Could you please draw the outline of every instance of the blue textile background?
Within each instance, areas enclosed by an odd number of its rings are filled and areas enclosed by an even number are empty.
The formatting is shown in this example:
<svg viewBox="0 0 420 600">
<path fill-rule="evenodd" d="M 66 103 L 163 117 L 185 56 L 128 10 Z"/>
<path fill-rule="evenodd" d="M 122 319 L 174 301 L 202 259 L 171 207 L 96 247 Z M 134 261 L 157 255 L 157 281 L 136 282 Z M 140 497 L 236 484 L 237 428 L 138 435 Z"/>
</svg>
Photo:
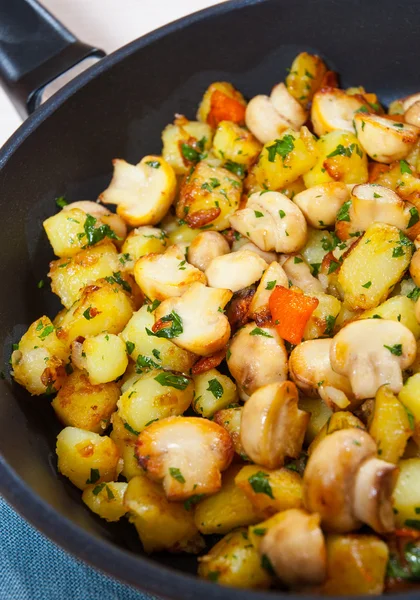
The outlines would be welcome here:
<svg viewBox="0 0 420 600">
<path fill-rule="evenodd" d="M 121 584 L 116 580 L 106 576 L 68 554 L 40 533 L 15 513 L 5 501 L 0 498 L 0 600 L 156 600 L 149 596 L 141 593 L 129 586 Z"/>
</svg>

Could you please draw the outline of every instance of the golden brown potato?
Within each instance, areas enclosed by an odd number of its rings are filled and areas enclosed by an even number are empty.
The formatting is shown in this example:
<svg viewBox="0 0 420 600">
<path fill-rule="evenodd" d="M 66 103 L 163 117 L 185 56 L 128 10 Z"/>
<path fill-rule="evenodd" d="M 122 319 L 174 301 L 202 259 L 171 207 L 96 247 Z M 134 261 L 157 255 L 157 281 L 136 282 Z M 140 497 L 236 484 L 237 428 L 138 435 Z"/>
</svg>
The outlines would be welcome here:
<svg viewBox="0 0 420 600">
<path fill-rule="evenodd" d="M 394 509 L 396 525 L 401 528 L 409 528 L 419 529 L 420 523 L 419 515 L 420 513 L 420 458 L 409 458 L 411 459 L 400 460 L 398 464 L 399 468 L 399 473 L 396 485 L 393 493 Z"/>
<path fill-rule="evenodd" d="M 221 489 L 215 494 L 203 499 L 202 496 L 195 498 L 198 502 L 195 511 L 195 522 L 200 532 L 204 534 L 222 534 L 227 533 L 236 527 L 248 525 L 256 523 L 260 520 L 260 516 L 253 505 L 244 492 L 235 482 L 235 478 L 241 468 L 241 465 L 232 465 L 223 475 Z"/>
<path fill-rule="evenodd" d="M 57 395 L 52 402 L 52 406 L 58 418 L 64 425 L 78 428 L 96 433 L 103 433 L 108 427 L 112 413 L 116 410 L 117 403 L 120 393 L 119 387 L 115 382 L 96 385 L 91 384 L 87 375 L 83 371 L 75 370 L 65 380 Z"/>
<path fill-rule="evenodd" d="M 187 174 L 190 170 L 190 166 L 210 149 L 213 135 L 211 127 L 207 124 L 189 120 L 182 116 L 178 116 L 173 124 L 167 125 L 162 133 L 162 140 L 163 144 L 162 155 L 165 160 L 173 169 L 177 175 Z"/>
<path fill-rule="evenodd" d="M 128 261 L 134 261 L 134 262 L 143 256 L 152 253 L 163 253 L 168 245 L 167 236 L 164 230 L 154 227 L 144 226 L 132 230 L 125 240 L 121 250 L 122 255 L 119 259 L 120 264 L 124 265 Z"/>
<path fill-rule="evenodd" d="M 259 141 L 253 136 L 251 132 L 235 123 L 231 121 L 223 121 L 218 124 L 213 141 L 213 145 L 212 149 L 215 155 L 223 159 L 223 161 L 230 161 L 246 167 L 252 165 L 258 157 L 262 147 Z"/>
<path fill-rule="evenodd" d="M 273 577 L 262 567 L 259 554 L 248 540 L 247 531 L 244 527 L 227 535 L 211 548 L 209 553 L 199 558 L 199 565 L 198 572 L 199 576 L 210 581 L 216 581 L 221 585 L 250 589 L 264 589 L 269 588 Z"/>
<path fill-rule="evenodd" d="M 83 490 L 89 485 L 116 480 L 121 467 L 119 450 L 115 443 L 108 437 L 73 427 L 67 427 L 61 431 L 57 437 L 56 451 L 58 460 L 58 470 L 72 482 L 79 489 Z"/>
<path fill-rule="evenodd" d="M 291 470 L 286 467 L 275 470 L 266 469 L 257 465 L 249 465 L 243 467 L 235 477 L 235 484 L 243 490 L 259 514 L 261 518 L 267 518 L 279 512 L 292 508 L 298 508 L 302 506 L 302 483 L 301 478 L 297 472 Z"/>
<path fill-rule="evenodd" d="M 195 412 L 207 418 L 211 418 L 217 412 L 237 402 L 238 396 L 236 386 L 232 380 L 227 376 L 222 374 L 216 369 L 211 369 L 203 373 L 193 377 L 194 382 L 195 392 L 193 403 L 193 408 Z"/>
<path fill-rule="evenodd" d="M 135 455 L 135 446 L 137 438 L 137 432 L 132 431 L 129 425 L 122 420 L 117 411 L 113 413 L 111 418 L 112 426 L 110 437 L 118 448 L 123 462 L 123 466 L 120 474 L 127 479 L 127 481 L 138 475 L 144 474 L 143 470 L 140 466 Z"/>
<path fill-rule="evenodd" d="M 332 413 L 314 438 L 308 449 L 308 453 L 310 456 L 326 436 L 331 434 L 335 431 L 348 428 L 355 428 L 363 430 L 367 430 L 362 421 L 352 413 L 348 411 L 337 411 L 339 412 Z"/>
<path fill-rule="evenodd" d="M 123 482 L 111 482 L 107 483 L 103 482 L 98 484 L 89 486 L 83 491 L 82 498 L 83 502 L 95 513 L 102 518 L 110 522 L 117 521 L 126 514 L 127 509 L 124 503 L 124 497 L 128 484 Z"/>
<path fill-rule="evenodd" d="M 310 54 L 306 52 L 301 52 L 294 60 L 290 68 L 289 73 L 286 79 L 286 85 L 289 92 L 295 98 L 305 107 L 309 104 L 312 99 L 314 94 L 321 86 L 327 71 L 325 64 L 319 56 Z"/>
<path fill-rule="evenodd" d="M 168 501 L 161 487 L 148 479 L 146 475 L 142 474 L 130 479 L 124 498 L 124 503 L 129 513 L 129 518 L 136 528 L 146 553 L 157 552 L 163 550 L 168 550 L 174 552 L 185 551 L 183 552 L 198 553 L 203 549 L 204 543 L 195 526 L 193 512 L 188 510 L 182 503 Z"/>
<path fill-rule="evenodd" d="M 406 408 L 410 423 L 413 430 L 413 434 L 414 440 L 418 443 L 420 443 L 420 373 L 416 373 L 405 381 L 404 385 L 399 393 L 398 398 Z"/>
<path fill-rule="evenodd" d="M 234 452 L 230 437 L 226 430 L 210 420 L 193 417 L 185 417 L 175 416 L 166 418 L 151 424 L 142 431 L 137 441 L 136 448 L 136 455 L 142 467 L 146 470 L 148 477 L 156 481 L 161 481 L 166 495 L 171 500 L 185 500 L 196 494 L 211 494 L 217 492 L 221 486 L 221 472 L 227 468 L 232 460 Z"/>
</svg>

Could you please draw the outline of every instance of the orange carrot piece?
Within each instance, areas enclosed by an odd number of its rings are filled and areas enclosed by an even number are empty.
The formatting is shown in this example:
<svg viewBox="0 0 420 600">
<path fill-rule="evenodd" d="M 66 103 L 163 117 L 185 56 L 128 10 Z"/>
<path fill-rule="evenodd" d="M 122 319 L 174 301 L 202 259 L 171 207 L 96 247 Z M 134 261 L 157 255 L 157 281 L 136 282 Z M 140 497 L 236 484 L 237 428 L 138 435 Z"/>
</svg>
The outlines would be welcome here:
<svg viewBox="0 0 420 600">
<path fill-rule="evenodd" d="M 245 111 L 246 107 L 238 101 L 217 90 L 212 93 L 211 100 L 210 111 L 207 118 L 207 122 L 213 127 L 217 127 L 222 120 L 232 121 L 239 124 L 243 124 L 245 120 Z"/>
<path fill-rule="evenodd" d="M 295 345 L 300 343 L 302 339 L 306 325 L 313 312 L 319 303 L 319 299 L 306 296 L 302 293 L 280 286 L 276 286 L 269 299 L 269 306 L 274 323 L 279 334 L 283 339 Z"/>
<path fill-rule="evenodd" d="M 419 539 L 420 537 L 420 531 L 418 530 L 407 528 L 403 528 L 401 529 L 396 529 L 394 533 L 398 537 L 407 537 L 415 539 Z"/>
</svg>

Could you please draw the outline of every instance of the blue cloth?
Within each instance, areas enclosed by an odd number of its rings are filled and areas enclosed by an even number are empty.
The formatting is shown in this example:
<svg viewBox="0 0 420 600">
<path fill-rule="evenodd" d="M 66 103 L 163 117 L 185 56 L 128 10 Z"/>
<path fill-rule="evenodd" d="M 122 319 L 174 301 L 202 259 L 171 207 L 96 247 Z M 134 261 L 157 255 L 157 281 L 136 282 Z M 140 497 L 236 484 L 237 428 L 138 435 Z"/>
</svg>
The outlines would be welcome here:
<svg viewBox="0 0 420 600">
<path fill-rule="evenodd" d="M 5 501 L 0 498 L 0 600 L 154 600 L 154 599 L 97 571 L 84 563 L 74 558 L 50 541 L 15 513 Z"/>
</svg>

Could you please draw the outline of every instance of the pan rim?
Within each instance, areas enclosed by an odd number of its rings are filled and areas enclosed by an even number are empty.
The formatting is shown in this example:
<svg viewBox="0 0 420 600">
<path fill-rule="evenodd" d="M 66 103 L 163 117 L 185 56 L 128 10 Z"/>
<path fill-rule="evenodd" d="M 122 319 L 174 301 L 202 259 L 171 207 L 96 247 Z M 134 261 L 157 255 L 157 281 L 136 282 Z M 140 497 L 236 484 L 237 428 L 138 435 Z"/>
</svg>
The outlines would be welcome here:
<svg viewBox="0 0 420 600">
<path fill-rule="evenodd" d="M 0 494 L 12 508 L 34 527 L 49 539 L 74 557 L 79 558 L 105 575 L 113 577 L 122 583 L 169 600 L 193 600 L 199 595 L 207 600 L 265 600 L 297 598 L 297 594 L 287 592 L 250 590 L 219 586 L 159 563 L 144 555 L 137 555 L 87 531 L 57 511 L 28 485 L 6 461 L 0 451 Z M 220 3 L 185 16 L 132 41 L 108 55 L 67 84 L 25 120 L 0 149 L 0 174 L 4 170 L 9 159 L 33 131 L 75 94 L 92 80 L 143 48 L 169 34 L 210 17 L 222 15 L 251 5 L 262 4 L 268 0 L 224 0 Z M 418 593 L 414 591 L 387 595 L 390 600 L 418 598 Z M 299 600 L 314 600 L 320 596 L 299 594 Z M 371 598 L 371 596 L 359 596 L 361 600 Z M 340 597 L 331 597 L 331 600 L 344 600 Z"/>
</svg>

